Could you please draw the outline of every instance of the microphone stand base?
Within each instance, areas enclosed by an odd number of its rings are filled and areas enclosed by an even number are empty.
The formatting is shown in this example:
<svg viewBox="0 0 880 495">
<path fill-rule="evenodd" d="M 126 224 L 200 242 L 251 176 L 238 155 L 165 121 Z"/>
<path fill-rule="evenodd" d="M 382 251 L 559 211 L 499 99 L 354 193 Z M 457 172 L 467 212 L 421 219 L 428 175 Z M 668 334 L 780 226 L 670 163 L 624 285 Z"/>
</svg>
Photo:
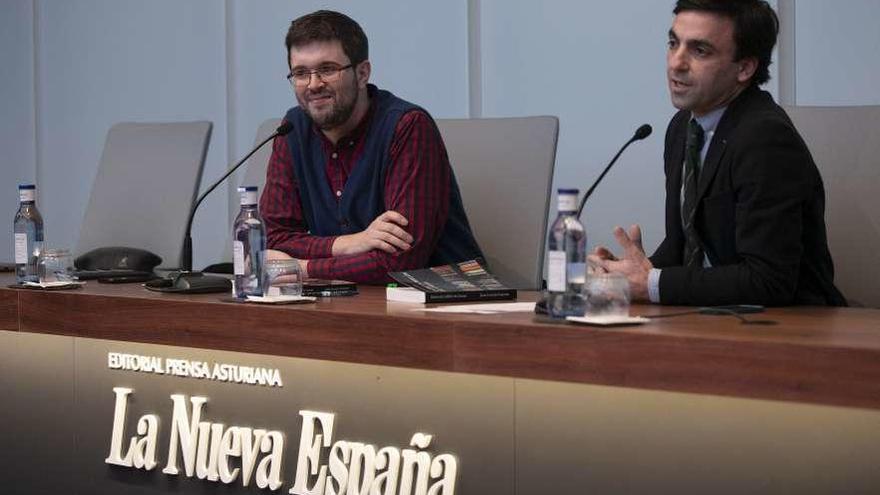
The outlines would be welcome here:
<svg viewBox="0 0 880 495">
<path fill-rule="evenodd" d="M 230 279 L 219 276 L 206 275 L 201 272 L 180 271 L 171 273 L 167 278 L 157 279 L 143 284 L 148 290 L 167 293 L 181 293 L 185 294 L 202 293 L 220 293 L 224 292 L 231 293 L 232 287 L 232 283 Z"/>
</svg>

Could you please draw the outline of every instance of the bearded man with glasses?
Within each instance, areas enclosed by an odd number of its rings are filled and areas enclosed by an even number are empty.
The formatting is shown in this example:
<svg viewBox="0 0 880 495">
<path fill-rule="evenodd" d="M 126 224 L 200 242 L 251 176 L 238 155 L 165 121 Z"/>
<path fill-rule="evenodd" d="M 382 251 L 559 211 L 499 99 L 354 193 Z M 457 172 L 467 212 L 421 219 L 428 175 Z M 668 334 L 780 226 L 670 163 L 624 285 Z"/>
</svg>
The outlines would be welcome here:
<svg viewBox="0 0 880 495">
<path fill-rule="evenodd" d="M 338 12 L 318 11 L 293 20 L 285 40 L 290 71 L 287 76 L 299 105 L 289 110 L 283 119 L 294 126 L 290 133 L 275 139 L 260 206 L 267 229 L 269 258 L 297 258 L 307 277 L 382 284 L 390 280 L 388 272 L 463 261 L 483 257 L 473 237 L 442 139 L 434 121 L 426 111 L 368 83 L 371 72 L 367 38 L 358 23 Z"/>
</svg>

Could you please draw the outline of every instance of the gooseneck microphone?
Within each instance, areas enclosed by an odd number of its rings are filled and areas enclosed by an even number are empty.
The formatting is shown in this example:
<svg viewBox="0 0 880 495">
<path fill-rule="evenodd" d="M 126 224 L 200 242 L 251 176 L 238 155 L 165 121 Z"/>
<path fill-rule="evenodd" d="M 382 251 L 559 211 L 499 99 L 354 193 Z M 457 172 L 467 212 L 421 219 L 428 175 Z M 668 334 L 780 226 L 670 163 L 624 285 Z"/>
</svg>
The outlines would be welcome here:
<svg viewBox="0 0 880 495">
<path fill-rule="evenodd" d="M 243 164 L 255 153 L 268 142 L 279 136 L 284 136 L 292 130 L 292 125 L 285 120 L 276 130 L 275 132 L 260 143 L 255 147 L 243 158 L 232 167 L 221 177 L 203 193 L 199 197 L 190 210 L 186 226 L 182 257 L 181 271 L 188 272 L 192 271 L 192 244 L 191 231 L 195 213 L 198 207 L 208 195 Z"/>
<path fill-rule="evenodd" d="M 581 201 L 577 213 L 576 218 L 580 218 L 582 211 L 587 200 L 618 158 L 629 145 L 636 141 L 642 140 L 648 137 L 652 132 L 652 127 L 648 124 L 644 124 L 636 130 L 634 134 L 621 148 L 592 185 L 587 191 Z M 542 292 L 542 298 L 536 303 L 534 311 L 537 314 L 548 315 L 547 307 L 546 292 Z"/>
<path fill-rule="evenodd" d="M 627 147 L 634 142 L 647 138 L 652 132 L 652 127 L 648 124 L 644 124 L 636 130 L 634 134 L 620 149 L 593 184 L 587 191 L 583 197 L 578 208 L 576 218 L 580 218 L 582 212 L 586 202 L 595 189 L 605 176 L 612 166 Z"/>
<path fill-rule="evenodd" d="M 277 128 L 275 132 L 261 142 L 209 187 L 205 192 L 200 195 L 190 210 L 186 226 L 180 270 L 167 278 L 153 281 L 144 285 L 149 289 L 164 292 L 193 293 L 204 293 L 230 291 L 231 287 L 230 281 L 222 277 L 204 275 L 202 272 L 192 272 L 192 242 L 191 231 L 195 212 L 206 197 L 255 153 L 267 143 L 277 137 L 287 135 L 292 129 L 292 125 L 285 121 Z"/>
</svg>

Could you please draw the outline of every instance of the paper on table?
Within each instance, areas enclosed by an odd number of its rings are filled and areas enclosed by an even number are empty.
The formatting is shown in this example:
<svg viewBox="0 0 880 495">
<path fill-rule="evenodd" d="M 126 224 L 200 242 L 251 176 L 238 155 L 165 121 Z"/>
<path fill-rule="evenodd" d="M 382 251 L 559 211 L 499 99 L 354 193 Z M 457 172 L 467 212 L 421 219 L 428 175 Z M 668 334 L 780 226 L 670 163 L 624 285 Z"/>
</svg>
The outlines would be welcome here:
<svg viewBox="0 0 880 495">
<path fill-rule="evenodd" d="M 535 307 L 535 302 L 520 302 L 516 303 L 484 303 L 434 307 L 428 308 L 413 308 L 412 311 L 440 312 L 447 313 L 487 314 L 493 314 L 519 312 L 533 312 Z"/>
<path fill-rule="evenodd" d="M 73 287 L 76 286 L 85 285 L 85 281 L 64 281 L 42 282 L 35 282 L 27 281 L 23 282 L 23 284 L 31 287 L 50 288 Z"/>
<path fill-rule="evenodd" d="M 607 315 L 605 316 L 585 316 L 581 317 L 573 316 L 568 316 L 566 320 L 573 323 L 590 325 L 605 326 L 613 326 L 634 325 L 643 324 L 651 321 L 647 318 L 639 316 L 625 316 Z"/>
</svg>

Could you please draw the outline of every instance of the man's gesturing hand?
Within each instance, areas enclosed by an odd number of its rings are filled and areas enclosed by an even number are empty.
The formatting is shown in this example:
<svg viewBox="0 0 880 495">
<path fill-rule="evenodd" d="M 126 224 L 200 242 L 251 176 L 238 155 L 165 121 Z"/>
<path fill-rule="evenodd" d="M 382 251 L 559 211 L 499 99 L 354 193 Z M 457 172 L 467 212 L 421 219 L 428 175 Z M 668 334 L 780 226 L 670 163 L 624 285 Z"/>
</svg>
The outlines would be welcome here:
<svg viewBox="0 0 880 495">
<path fill-rule="evenodd" d="M 355 234 L 345 235 L 337 237 L 332 246 L 332 256 L 360 254 L 376 249 L 389 253 L 394 253 L 410 249 L 414 238 L 402 228 L 408 226 L 408 220 L 402 215 L 394 211 L 389 210 L 379 216 L 363 231 Z"/>
<path fill-rule="evenodd" d="M 641 232 L 639 225 L 632 225 L 626 233 L 621 227 L 616 227 L 613 233 L 624 252 L 622 259 L 592 255 L 590 261 L 595 263 L 607 272 L 620 273 L 626 276 L 630 285 L 630 289 L 633 300 L 648 300 L 648 275 L 653 266 L 651 262 L 646 255 L 642 246 Z"/>
</svg>

